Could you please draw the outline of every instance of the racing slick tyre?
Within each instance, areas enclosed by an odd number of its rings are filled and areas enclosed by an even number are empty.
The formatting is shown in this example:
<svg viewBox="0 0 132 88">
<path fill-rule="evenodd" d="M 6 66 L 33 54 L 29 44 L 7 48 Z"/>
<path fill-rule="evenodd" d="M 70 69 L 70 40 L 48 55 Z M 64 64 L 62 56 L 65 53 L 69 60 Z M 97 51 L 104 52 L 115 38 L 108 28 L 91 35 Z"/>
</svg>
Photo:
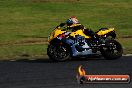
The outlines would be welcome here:
<svg viewBox="0 0 132 88">
<path fill-rule="evenodd" d="M 48 58 L 54 61 L 64 61 L 70 58 L 70 51 L 68 46 L 64 44 L 60 44 L 59 46 L 55 46 L 54 44 L 50 44 L 47 49 L 47 55 L 50 57 Z"/>
<path fill-rule="evenodd" d="M 101 49 L 101 52 L 104 58 L 110 60 L 117 59 L 121 57 L 123 53 L 123 49 L 120 43 L 115 40 L 107 40 L 105 45 L 107 45 Z"/>
</svg>

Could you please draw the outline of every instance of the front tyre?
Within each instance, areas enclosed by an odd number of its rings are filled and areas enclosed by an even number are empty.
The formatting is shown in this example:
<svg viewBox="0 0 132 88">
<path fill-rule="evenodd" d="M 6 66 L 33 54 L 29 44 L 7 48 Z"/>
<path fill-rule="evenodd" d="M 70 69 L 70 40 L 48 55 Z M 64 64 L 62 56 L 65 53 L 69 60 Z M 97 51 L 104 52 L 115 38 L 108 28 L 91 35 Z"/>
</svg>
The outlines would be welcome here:
<svg viewBox="0 0 132 88">
<path fill-rule="evenodd" d="M 106 46 L 101 48 L 101 52 L 105 59 L 111 60 L 120 58 L 121 57 L 123 53 L 123 49 L 121 45 L 118 41 L 114 40 L 107 40 L 105 45 Z"/>
<path fill-rule="evenodd" d="M 56 46 L 52 44 L 48 46 L 47 51 L 47 55 L 50 57 L 48 58 L 54 61 L 64 61 L 70 58 L 70 54 L 69 47 L 68 46 L 63 44 Z"/>
</svg>

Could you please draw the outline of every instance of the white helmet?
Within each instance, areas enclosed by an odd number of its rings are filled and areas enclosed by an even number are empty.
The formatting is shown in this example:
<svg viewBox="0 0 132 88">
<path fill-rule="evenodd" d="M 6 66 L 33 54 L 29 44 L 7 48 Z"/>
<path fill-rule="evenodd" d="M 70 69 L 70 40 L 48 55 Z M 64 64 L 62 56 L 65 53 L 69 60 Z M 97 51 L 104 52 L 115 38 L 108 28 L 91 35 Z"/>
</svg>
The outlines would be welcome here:
<svg viewBox="0 0 132 88">
<path fill-rule="evenodd" d="M 70 19 L 72 20 L 73 24 L 75 24 L 79 23 L 78 18 L 77 20 L 76 16 L 71 16 Z"/>
</svg>

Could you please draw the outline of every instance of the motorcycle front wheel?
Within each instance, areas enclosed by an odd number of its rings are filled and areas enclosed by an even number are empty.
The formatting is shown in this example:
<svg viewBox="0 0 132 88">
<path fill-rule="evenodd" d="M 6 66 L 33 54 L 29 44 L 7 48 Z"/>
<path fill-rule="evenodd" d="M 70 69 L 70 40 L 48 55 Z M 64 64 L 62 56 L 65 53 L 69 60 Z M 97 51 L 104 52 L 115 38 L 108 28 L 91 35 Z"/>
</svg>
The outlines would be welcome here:
<svg viewBox="0 0 132 88">
<path fill-rule="evenodd" d="M 70 54 L 69 47 L 66 45 L 62 44 L 57 46 L 58 45 L 50 44 L 47 49 L 47 55 L 50 57 L 48 58 L 54 61 L 64 61 L 70 58 Z"/>
</svg>

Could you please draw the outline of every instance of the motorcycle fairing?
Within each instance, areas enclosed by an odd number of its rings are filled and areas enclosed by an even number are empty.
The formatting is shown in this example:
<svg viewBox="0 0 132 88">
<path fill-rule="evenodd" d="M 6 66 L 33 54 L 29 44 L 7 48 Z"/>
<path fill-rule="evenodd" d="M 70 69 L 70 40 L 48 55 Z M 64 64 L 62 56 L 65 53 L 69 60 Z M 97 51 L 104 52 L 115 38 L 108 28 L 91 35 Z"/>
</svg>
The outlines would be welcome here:
<svg viewBox="0 0 132 88">
<path fill-rule="evenodd" d="M 49 36 L 48 42 L 49 42 L 53 39 L 55 38 L 59 35 L 64 33 L 65 32 L 67 31 L 62 31 L 62 29 L 58 28 L 57 28 L 54 30 L 53 31 Z"/>
<path fill-rule="evenodd" d="M 82 37 L 83 39 L 83 36 L 76 36 L 76 38 L 75 39 L 65 38 L 64 37 L 61 41 L 67 44 L 71 47 L 71 55 L 72 57 L 79 56 L 87 55 L 96 54 L 94 53 L 93 53 L 91 48 L 90 47 L 86 42 L 84 38 L 84 40 L 82 40 L 83 45 L 81 47 L 79 44 L 80 42 L 77 38 Z M 83 49 L 85 50 L 79 51 L 77 49 L 77 47 Z"/>
<path fill-rule="evenodd" d="M 64 31 L 60 28 L 56 28 L 50 35 L 48 41 L 49 42 L 53 39 L 57 37 L 57 36 L 66 32 L 67 31 Z M 91 38 L 91 37 L 84 34 L 82 29 L 78 30 L 74 32 L 71 32 L 70 36 L 74 37 L 75 39 L 75 36 L 80 35 L 85 37 L 86 38 Z"/>
</svg>

